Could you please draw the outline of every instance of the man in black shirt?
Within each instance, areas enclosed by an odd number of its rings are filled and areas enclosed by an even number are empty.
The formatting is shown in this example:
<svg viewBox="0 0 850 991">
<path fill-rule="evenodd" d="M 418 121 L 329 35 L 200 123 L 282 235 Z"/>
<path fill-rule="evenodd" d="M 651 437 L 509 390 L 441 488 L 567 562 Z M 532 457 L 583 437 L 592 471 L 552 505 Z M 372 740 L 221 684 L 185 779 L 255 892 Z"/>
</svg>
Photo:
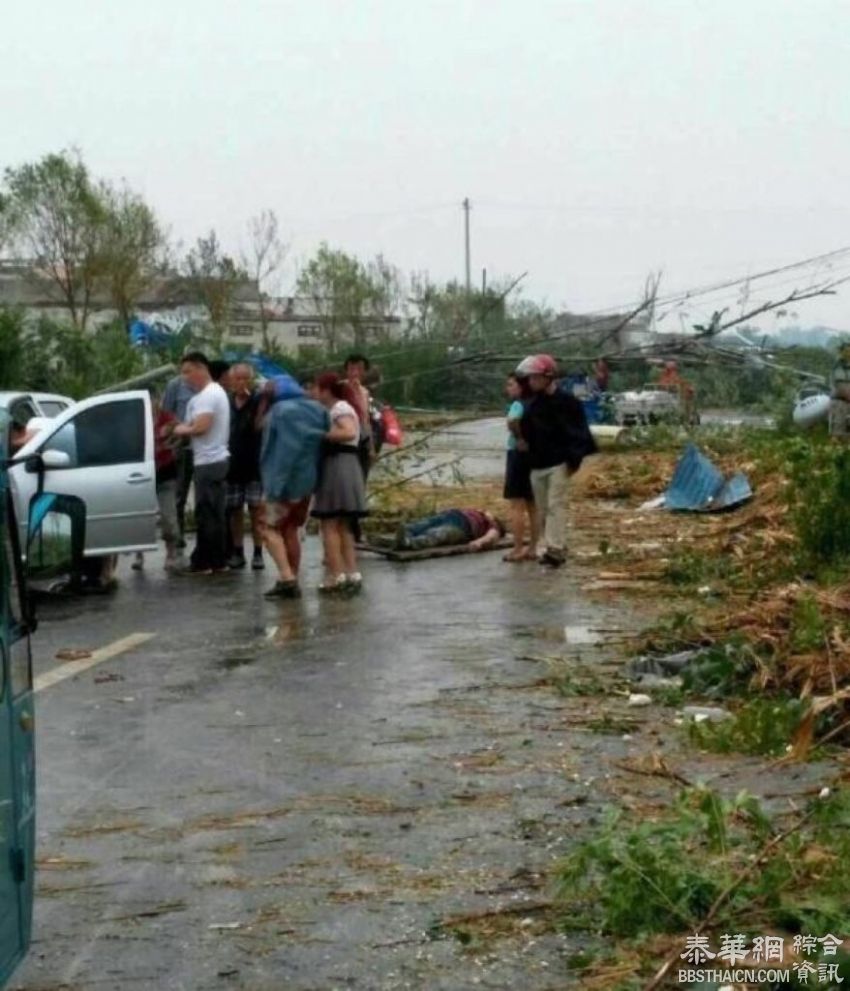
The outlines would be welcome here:
<svg viewBox="0 0 850 991">
<path fill-rule="evenodd" d="M 264 568 L 260 519 L 262 496 L 259 462 L 262 424 L 258 422 L 259 393 L 254 390 L 254 376 L 252 366 L 243 363 L 234 365 L 229 372 L 229 383 L 231 401 L 230 464 L 227 482 L 227 502 L 231 549 L 227 564 L 232 568 L 244 568 L 246 563 L 244 548 L 245 505 L 247 505 L 251 521 L 253 548 L 252 568 L 258 570 Z"/>
<path fill-rule="evenodd" d="M 565 562 L 566 547 L 568 478 L 578 470 L 584 457 L 596 452 L 596 444 L 590 432 L 582 405 L 574 396 L 558 388 L 556 363 L 550 355 L 536 355 L 525 359 L 518 367 L 516 374 L 527 379 L 533 397 L 526 403 L 520 423 L 522 442 L 528 451 L 531 470 L 531 481 L 544 547 L 540 561 L 557 568 Z"/>
</svg>

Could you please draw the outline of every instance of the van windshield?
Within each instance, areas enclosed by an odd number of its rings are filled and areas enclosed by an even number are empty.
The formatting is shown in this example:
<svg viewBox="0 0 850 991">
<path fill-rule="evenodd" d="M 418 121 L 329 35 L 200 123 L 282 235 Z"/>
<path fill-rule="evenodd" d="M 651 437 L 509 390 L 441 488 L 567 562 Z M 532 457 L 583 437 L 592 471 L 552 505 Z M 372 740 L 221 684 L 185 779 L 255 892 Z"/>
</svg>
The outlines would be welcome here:
<svg viewBox="0 0 850 991">
<path fill-rule="evenodd" d="M 44 416 L 50 418 L 55 418 L 67 408 L 67 404 L 57 401 L 40 400 L 39 403 Z"/>
</svg>

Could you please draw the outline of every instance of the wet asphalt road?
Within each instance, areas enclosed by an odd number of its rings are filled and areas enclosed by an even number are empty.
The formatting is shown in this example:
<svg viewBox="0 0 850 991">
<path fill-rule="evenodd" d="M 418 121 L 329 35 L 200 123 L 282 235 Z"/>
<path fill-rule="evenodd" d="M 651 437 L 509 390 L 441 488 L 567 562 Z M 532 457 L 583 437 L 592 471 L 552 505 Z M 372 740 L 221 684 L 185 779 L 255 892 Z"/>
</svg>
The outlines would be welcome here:
<svg viewBox="0 0 850 991">
<path fill-rule="evenodd" d="M 273 604 L 261 599 L 270 573 L 207 579 L 168 578 L 150 555 L 145 573 L 133 574 L 123 558 L 117 595 L 44 608 L 35 646 L 37 673 L 55 666 L 59 648 L 97 648 L 138 631 L 156 634 L 148 643 L 38 694 L 39 862 L 35 944 L 11 986 L 28 991 L 63 988 L 227 989 L 442 988 L 564 987 L 564 955 L 576 948 L 559 936 L 537 936 L 532 912 L 519 937 L 493 947 L 428 938 L 442 917 L 540 900 L 540 873 L 565 846 L 567 835 L 594 816 L 569 801 L 599 769 L 600 745 L 624 753 L 628 743 L 570 731 L 551 688 L 532 686 L 542 667 L 516 657 L 563 643 L 564 624 L 589 623 L 610 628 L 623 617 L 582 599 L 569 569 L 555 576 L 530 565 L 511 568 L 495 553 L 407 565 L 364 559 L 366 591 L 353 600 L 320 600 L 312 589 L 319 577 L 317 540 L 308 537 L 304 601 Z"/>
<path fill-rule="evenodd" d="M 588 946 L 580 935 L 558 935 L 537 910 L 553 895 L 546 877 L 556 859 L 594 829 L 612 803 L 643 814 L 670 801 L 671 782 L 617 771 L 618 763 L 661 750 L 694 780 L 710 780 L 733 796 L 742 788 L 761 795 L 819 785 L 816 765 L 778 770 L 755 758 L 721 758 L 684 751 L 669 708 L 630 709 L 616 691 L 605 700 L 559 696 L 543 681 L 549 656 L 568 654 L 570 665 L 591 667 L 605 683 L 621 670 L 623 646 L 565 646 L 565 626 L 627 631 L 642 625 L 635 601 L 589 599 L 580 589 L 590 574 L 574 562 L 555 575 L 532 565 L 507 566 L 496 553 L 401 565 L 364 557 L 365 591 L 355 600 L 318 599 L 319 541 L 307 538 L 303 601 L 270 604 L 260 594 L 273 580 L 269 571 L 206 580 L 165 577 L 161 557 L 149 556 L 144 574 L 133 574 L 124 558 L 116 596 L 48 605 L 34 643 L 37 675 L 62 667 L 55 654 L 63 648 L 99 649 L 136 633 L 153 634 L 143 645 L 38 693 L 38 869 L 34 946 L 9 986 L 24 991 L 155 989 L 159 991 L 330 991 L 334 989 L 453 991 L 470 988 L 553 991 L 582 985 L 566 968 L 569 957 Z M 459 426 L 432 446 L 437 457 L 462 455 L 471 476 L 491 472 L 501 461 L 496 421 Z"/>
</svg>

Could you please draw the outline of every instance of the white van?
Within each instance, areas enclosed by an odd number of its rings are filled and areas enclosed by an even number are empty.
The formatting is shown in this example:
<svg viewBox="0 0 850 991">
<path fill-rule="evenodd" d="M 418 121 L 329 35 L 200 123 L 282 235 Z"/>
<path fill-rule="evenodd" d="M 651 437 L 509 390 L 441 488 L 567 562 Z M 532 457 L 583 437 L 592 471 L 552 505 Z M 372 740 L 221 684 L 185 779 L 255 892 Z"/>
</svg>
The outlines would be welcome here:
<svg viewBox="0 0 850 991">
<path fill-rule="evenodd" d="M 86 506 L 84 554 L 87 558 L 156 548 L 156 506 L 153 422 L 148 391 L 128 391 L 97 396 L 72 404 L 53 418 L 39 418 L 38 432 L 14 453 L 9 463 L 9 481 L 19 527 L 22 547 L 26 547 L 26 531 L 31 499 L 43 491 L 78 497 Z M 33 394 L 0 393 L 0 406 L 5 406 L 16 421 L 24 425 L 39 414 Z"/>
</svg>

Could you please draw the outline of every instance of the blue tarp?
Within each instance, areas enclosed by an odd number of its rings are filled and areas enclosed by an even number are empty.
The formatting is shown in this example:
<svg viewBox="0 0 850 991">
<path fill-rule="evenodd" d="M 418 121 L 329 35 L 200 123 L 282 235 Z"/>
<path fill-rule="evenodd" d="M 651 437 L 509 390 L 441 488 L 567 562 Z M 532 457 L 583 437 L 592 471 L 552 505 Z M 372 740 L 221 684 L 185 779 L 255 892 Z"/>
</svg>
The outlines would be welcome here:
<svg viewBox="0 0 850 991">
<path fill-rule="evenodd" d="M 265 379 L 270 379 L 278 375 L 287 374 L 287 370 L 261 353 L 240 354 L 234 351 L 230 351 L 224 353 L 224 358 L 231 363 L 242 362 L 249 364 Z"/>
<path fill-rule="evenodd" d="M 674 511 L 715 512 L 733 508 L 744 503 L 753 497 L 753 492 L 747 477 L 740 472 L 726 480 L 720 470 L 690 442 L 678 464 L 665 497 L 666 508 Z"/>
<path fill-rule="evenodd" d="M 157 323 L 150 324 L 136 317 L 130 325 L 129 332 L 131 344 L 136 347 L 152 347 L 160 349 L 164 349 L 168 347 L 174 336 L 169 328 Z"/>
</svg>

